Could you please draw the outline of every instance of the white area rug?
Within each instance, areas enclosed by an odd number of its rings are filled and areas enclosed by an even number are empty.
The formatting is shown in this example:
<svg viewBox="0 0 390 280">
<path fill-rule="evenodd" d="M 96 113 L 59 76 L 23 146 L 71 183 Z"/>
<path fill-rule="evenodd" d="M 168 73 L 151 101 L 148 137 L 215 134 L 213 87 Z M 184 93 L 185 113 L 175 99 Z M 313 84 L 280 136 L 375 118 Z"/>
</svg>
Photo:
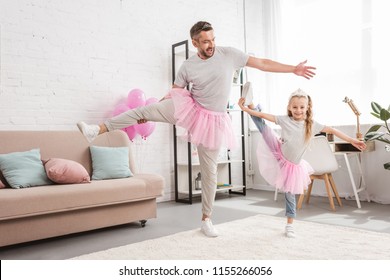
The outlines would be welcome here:
<svg viewBox="0 0 390 280">
<path fill-rule="evenodd" d="M 222 224 L 216 225 L 221 235 L 216 238 L 206 238 L 199 229 L 182 232 L 168 236 L 141 242 L 80 256 L 72 259 L 85 260 L 204 260 L 210 259 L 225 260 L 254 260 L 258 259 L 273 260 L 297 260 L 301 259 L 330 260 L 382 259 L 386 260 L 390 259 L 390 234 L 373 232 L 351 228 L 301 221 L 294 221 L 294 227 L 298 237 L 294 239 L 286 238 L 284 234 L 285 218 L 261 215 L 251 217 Z"/>
</svg>

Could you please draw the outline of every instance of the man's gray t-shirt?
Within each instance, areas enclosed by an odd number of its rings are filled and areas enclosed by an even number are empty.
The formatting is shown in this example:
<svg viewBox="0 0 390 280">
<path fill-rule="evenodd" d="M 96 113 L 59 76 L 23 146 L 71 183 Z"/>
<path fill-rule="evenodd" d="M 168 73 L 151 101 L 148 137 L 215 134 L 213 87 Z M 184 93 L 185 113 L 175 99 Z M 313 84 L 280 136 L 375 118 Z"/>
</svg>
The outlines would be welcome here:
<svg viewBox="0 0 390 280">
<path fill-rule="evenodd" d="M 203 60 L 196 55 L 192 56 L 183 63 L 179 70 L 176 78 L 174 84 L 183 88 L 190 84 L 190 90 L 194 99 L 203 107 L 212 111 L 222 112 L 226 111 L 227 105 L 231 90 L 233 75 L 234 71 L 245 66 L 250 56 L 239 50 L 231 47 L 216 47 L 214 55 L 206 60 Z"/>
<path fill-rule="evenodd" d="M 310 143 L 305 143 L 305 121 L 296 121 L 292 118 L 286 115 L 282 116 L 276 116 L 276 121 L 274 122 L 282 128 L 281 136 L 282 144 L 282 152 L 284 157 L 291 162 L 298 164 L 302 158 L 309 144 Z M 325 126 L 313 120 L 312 131 L 312 136 L 319 133 Z"/>
</svg>

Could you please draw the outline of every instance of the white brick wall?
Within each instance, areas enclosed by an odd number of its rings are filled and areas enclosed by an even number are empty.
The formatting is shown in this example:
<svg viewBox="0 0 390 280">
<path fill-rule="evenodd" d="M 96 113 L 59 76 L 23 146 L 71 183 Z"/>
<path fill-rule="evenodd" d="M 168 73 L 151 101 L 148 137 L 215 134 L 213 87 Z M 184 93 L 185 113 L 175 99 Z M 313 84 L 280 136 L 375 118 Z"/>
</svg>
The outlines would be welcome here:
<svg viewBox="0 0 390 280">
<path fill-rule="evenodd" d="M 243 27 L 242 0 L 189 1 L 183 0 L 147 0 L 143 1 L 129 0 L 16 0 L 1 0 L 0 5 L 0 130 L 76 130 L 75 122 L 81 120 L 91 123 L 98 123 L 110 117 L 113 109 L 127 94 L 132 88 L 140 88 L 145 92 L 147 97 L 162 97 L 171 86 L 171 44 L 188 39 L 190 26 L 198 20 L 209 20 L 214 26 L 218 44 L 234 46 L 243 49 Z M 140 169 L 145 172 L 155 172 L 163 175 L 168 183 L 163 200 L 172 199 L 173 187 L 172 174 L 173 170 L 172 131 L 171 126 L 166 124 L 158 124 L 153 134 L 145 141 L 138 139 L 135 147 Z"/>
</svg>

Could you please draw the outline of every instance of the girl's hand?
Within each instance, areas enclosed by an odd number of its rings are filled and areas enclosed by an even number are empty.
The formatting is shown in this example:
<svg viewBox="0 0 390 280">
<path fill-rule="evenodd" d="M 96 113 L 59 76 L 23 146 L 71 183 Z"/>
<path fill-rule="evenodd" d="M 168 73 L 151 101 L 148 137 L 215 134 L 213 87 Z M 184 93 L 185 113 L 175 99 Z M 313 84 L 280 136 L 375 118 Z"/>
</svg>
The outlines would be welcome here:
<svg viewBox="0 0 390 280">
<path fill-rule="evenodd" d="M 351 143 L 353 146 L 362 151 L 364 151 L 366 148 L 366 144 L 362 141 L 357 139 L 353 139 L 353 141 Z"/>
<path fill-rule="evenodd" d="M 241 97 L 238 102 L 238 104 L 241 109 L 241 110 L 246 111 L 247 108 L 246 108 L 244 104 L 245 102 L 245 98 Z"/>
</svg>

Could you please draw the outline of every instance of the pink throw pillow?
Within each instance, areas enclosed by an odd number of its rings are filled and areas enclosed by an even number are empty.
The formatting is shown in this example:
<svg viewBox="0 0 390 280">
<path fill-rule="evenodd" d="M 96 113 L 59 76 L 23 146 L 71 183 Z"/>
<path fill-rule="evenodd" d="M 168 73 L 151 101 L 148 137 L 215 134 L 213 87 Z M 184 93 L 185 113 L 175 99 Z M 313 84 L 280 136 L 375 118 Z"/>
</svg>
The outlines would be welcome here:
<svg viewBox="0 0 390 280">
<path fill-rule="evenodd" d="M 52 158 L 44 162 L 45 169 L 49 179 L 56 183 L 62 184 L 85 183 L 90 183 L 90 176 L 85 168 L 79 163 L 71 160 L 56 158 Z"/>
<path fill-rule="evenodd" d="M 5 188 L 5 187 L 4 183 L 0 180 L 0 188 Z"/>
</svg>

